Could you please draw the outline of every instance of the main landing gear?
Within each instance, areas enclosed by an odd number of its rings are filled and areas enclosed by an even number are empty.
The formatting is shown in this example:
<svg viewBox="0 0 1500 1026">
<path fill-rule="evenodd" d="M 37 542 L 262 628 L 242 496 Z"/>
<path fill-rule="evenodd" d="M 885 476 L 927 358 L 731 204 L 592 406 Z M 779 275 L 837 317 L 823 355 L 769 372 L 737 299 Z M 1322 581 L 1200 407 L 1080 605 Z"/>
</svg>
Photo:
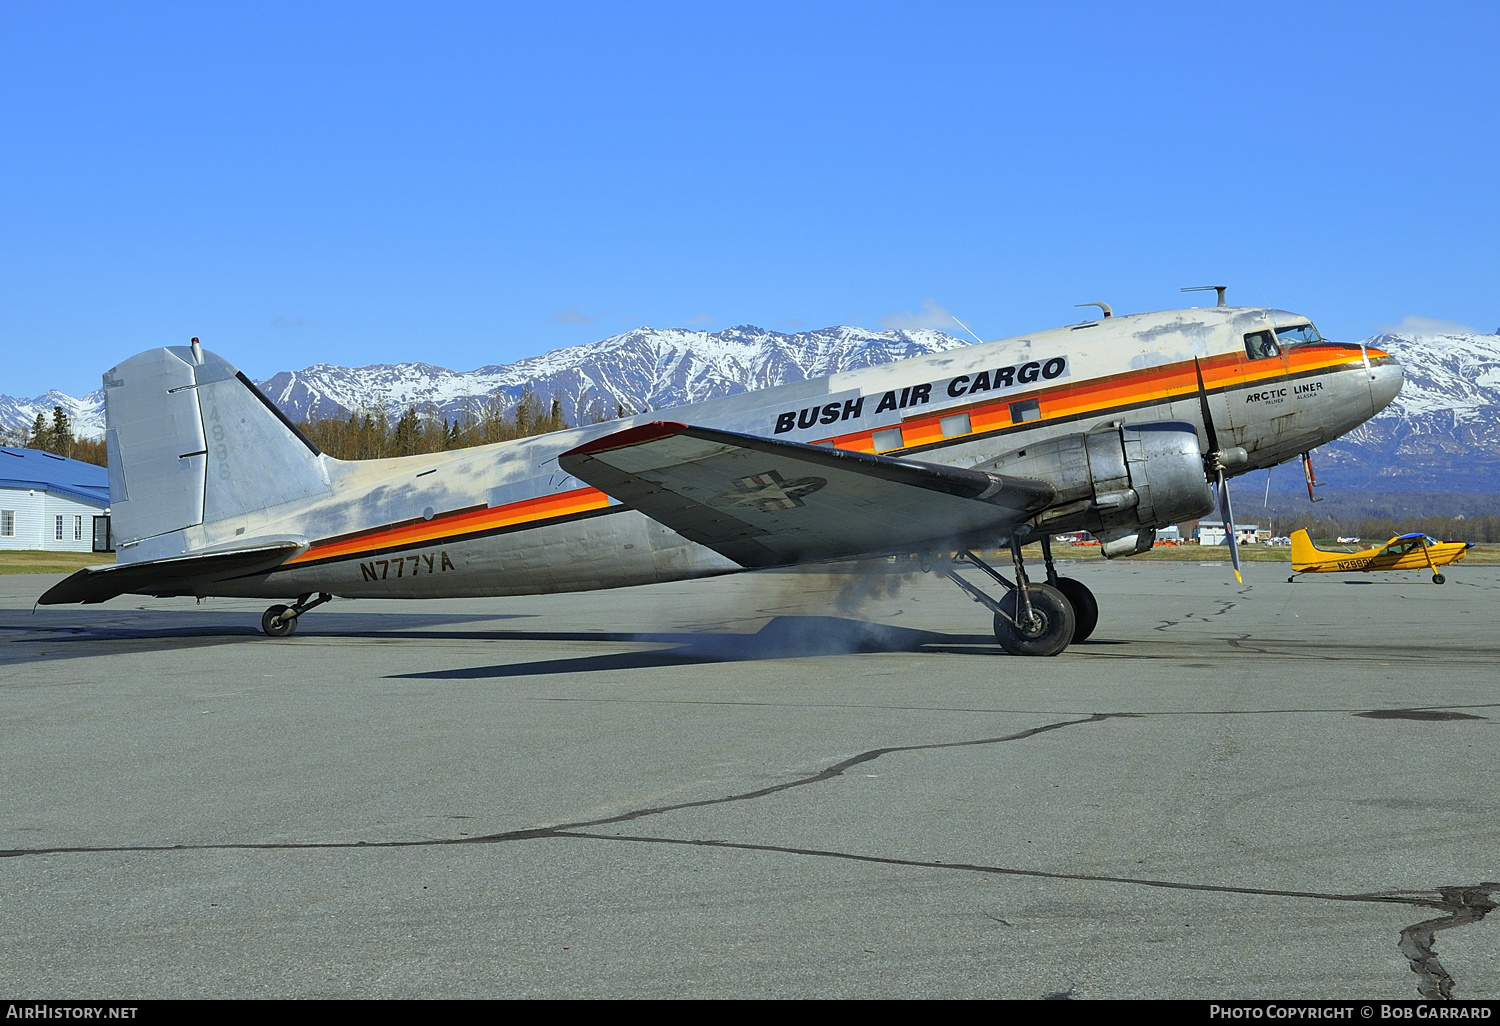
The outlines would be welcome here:
<svg viewBox="0 0 1500 1026">
<path fill-rule="evenodd" d="M 286 637 L 295 632 L 300 615 L 308 610 L 331 600 L 333 596 L 328 593 L 320 593 L 315 600 L 309 601 L 312 597 L 310 593 L 301 596 L 293 606 L 273 605 L 266 610 L 262 617 L 261 625 L 264 633 L 271 637 Z"/>
<path fill-rule="evenodd" d="M 1043 536 L 1041 541 L 1047 572 L 1047 583 L 1032 583 L 1027 577 L 1021 553 L 1021 539 L 1012 538 L 1011 550 L 1016 579 L 1012 582 L 968 550 L 959 550 L 943 570 L 944 574 L 972 598 L 993 612 L 995 633 L 998 643 L 1011 655 L 1056 656 L 1073 642 L 1087 638 L 1098 623 L 1098 604 L 1089 589 L 1077 580 L 1058 577 L 1052 557 L 1049 538 Z M 955 565 L 969 565 L 981 570 L 1006 589 L 1006 594 L 997 601 L 956 572 Z"/>
</svg>

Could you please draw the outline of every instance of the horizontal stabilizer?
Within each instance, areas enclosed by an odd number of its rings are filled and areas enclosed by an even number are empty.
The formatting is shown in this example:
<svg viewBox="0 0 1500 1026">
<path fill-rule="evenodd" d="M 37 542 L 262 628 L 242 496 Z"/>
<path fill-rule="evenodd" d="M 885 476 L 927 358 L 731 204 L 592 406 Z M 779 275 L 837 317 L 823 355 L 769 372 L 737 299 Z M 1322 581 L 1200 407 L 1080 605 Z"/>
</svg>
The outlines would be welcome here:
<svg viewBox="0 0 1500 1026">
<path fill-rule="evenodd" d="M 854 556 L 911 552 L 919 549 L 951 547 L 1005 535 L 1053 501 L 1053 489 L 1043 482 L 666 422 L 656 422 L 607 435 L 560 455 L 562 469 L 688 538 L 751 568 Z"/>
<path fill-rule="evenodd" d="M 162 596 L 192 594 L 196 585 L 271 569 L 307 549 L 307 541 L 299 539 L 281 539 L 225 551 L 196 553 L 166 559 L 83 568 L 49 590 L 38 599 L 39 604 L 97 603 L 128 593 Z"/>
</svg>

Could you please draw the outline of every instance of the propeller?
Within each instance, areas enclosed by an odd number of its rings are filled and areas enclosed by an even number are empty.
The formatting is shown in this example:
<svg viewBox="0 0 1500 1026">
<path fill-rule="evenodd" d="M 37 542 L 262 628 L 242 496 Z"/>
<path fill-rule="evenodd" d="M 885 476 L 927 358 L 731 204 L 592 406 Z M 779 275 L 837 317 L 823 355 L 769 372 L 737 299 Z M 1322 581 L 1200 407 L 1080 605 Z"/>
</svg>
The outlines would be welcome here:
<svg viewBox="0 0 1500 1026">
<path fill-rule="evenodd" d="M 1195 357 L 1195 369 L 1197 376 L 1198 394 L 1209 450 L 1205 457 L 1205 472 L 1211 482 L 1216 480 L 1219 511 L 1226 529 L 1226 538 L 1230 551 L 1232 566 L 1237 582 L 1242 583 L 1239 553 L 1225 466 L 1226 452 L 1220 445 L 1212 416 L 1199 360 Z"/>
</svg>

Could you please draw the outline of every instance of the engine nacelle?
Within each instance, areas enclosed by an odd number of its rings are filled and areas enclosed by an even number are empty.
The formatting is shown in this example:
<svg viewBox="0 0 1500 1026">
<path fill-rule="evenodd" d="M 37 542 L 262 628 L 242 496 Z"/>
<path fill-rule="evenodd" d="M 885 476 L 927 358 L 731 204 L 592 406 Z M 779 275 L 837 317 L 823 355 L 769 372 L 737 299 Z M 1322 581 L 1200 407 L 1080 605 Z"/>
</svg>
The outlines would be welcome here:
<svg viewBox="0 0 1500 1026">
<path fill-rule="evenodd" d="M 1206 478 L 1202 453 L 1194 426 L 1179 421 L 1103 427 L 1091 431 L 1039 441 L 981 465 L 977 469 L 1046 481 L 1056 489 L 1056 503 L 1038 517 L 1038 528 L 1048 532 L 1086 530 L 1098 537 L 1108 558 L 1148 550 L 1154 540 L 1155 528 L 1198 517 L 1214 509 L 1215 499 Z"/>
</svg>

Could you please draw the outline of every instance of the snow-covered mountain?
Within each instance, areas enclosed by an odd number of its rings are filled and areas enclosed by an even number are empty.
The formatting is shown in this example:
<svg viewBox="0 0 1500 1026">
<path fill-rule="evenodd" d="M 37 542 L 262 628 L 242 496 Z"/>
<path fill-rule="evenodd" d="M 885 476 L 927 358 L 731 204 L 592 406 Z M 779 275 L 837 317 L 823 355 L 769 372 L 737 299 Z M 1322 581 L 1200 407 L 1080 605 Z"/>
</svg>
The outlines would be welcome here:
<svg viewBox="0 0 1500 1026">
<path fill-rule="evenodd" d="M 1315 453 L 1320 478 L 1339 490 L 1366 491 L 1500 492 L 1500 334 L 1392 334 L 1375 335 L 1366 344 L 1389 352 L 1401 362 L 1406 377 L 1402 390 L 1392 404 L 1370 421 Z"/>
<path fill-rule="evenodd" d="M 74 435 L 96 437 L 104 434 L 104 394 L 102 388 L 77 399 L 55 389 L 33 399 L 20 399 L 0 394 L 0 434 L 7 437 L 17 432 L 28 431 L 33 426 L 37 414 L 41 413 L 50 425 L 55 407 L 61 407 L 69 419 Z"/>
<path fill-rule="evenodd" d="M 966 343 L 934 330 L 872 332 L 846 326 L 788 335 L 742 325 L 719 332 L 642 328 L 586 345 L 557 350 L 511 364 L 484 367 L 466 374 L 420 363 L 344 368 L 321 364 L 296 372 L 281 372 L 260 385 L 263 391 L 293 418 L 344 416 L 355 410 L 381 407 L 398 415 L 409 406 L 451 417 L 497 399 L 512 407 L 528 384 L 540 400 L 559 399 L 564 416 L 574 424 L 588 418 L 591 412 L 612 417 L 618 407 L 635 411 L 664 408 L 946 350 Z"/>
<path fill-rule="evenodd" d="M 512 408 L 528 384 L 542 402 L 557 397 L 570 423 L 627 410 L 660 409 L 964 346 L 967 342 L 933 330 L 875 332 L 849 326 L 788 335 L 744 325 L 719 332 L 645 328 L 513 363 L 460 372 L 421 363 L 346 368 L 320 364 L 298 371 L 284 371 L 258 384 L 293 420 L 337 416 L 382 407 L 395 417 L 409 407 L 452 418 L 496 401 Z M 1366 341 L 1395 355 L 1404 365 L 1407 383 L 1394 403 L 1370 422 L 1314 454 L 1319 476 L 1338 491 L 1500 492 L 1500 335 L 1460 334 L 1441 335 L 1381 334 Z M 97 435 L 103 432 L 102 391 L 77 399 L 55 391 L 28 401 L 0 395 L 0 429 L 27 429 L 39 411 L 50 418 L 53 405 L 62 405 L 80 435 Z"/>
</svg>

